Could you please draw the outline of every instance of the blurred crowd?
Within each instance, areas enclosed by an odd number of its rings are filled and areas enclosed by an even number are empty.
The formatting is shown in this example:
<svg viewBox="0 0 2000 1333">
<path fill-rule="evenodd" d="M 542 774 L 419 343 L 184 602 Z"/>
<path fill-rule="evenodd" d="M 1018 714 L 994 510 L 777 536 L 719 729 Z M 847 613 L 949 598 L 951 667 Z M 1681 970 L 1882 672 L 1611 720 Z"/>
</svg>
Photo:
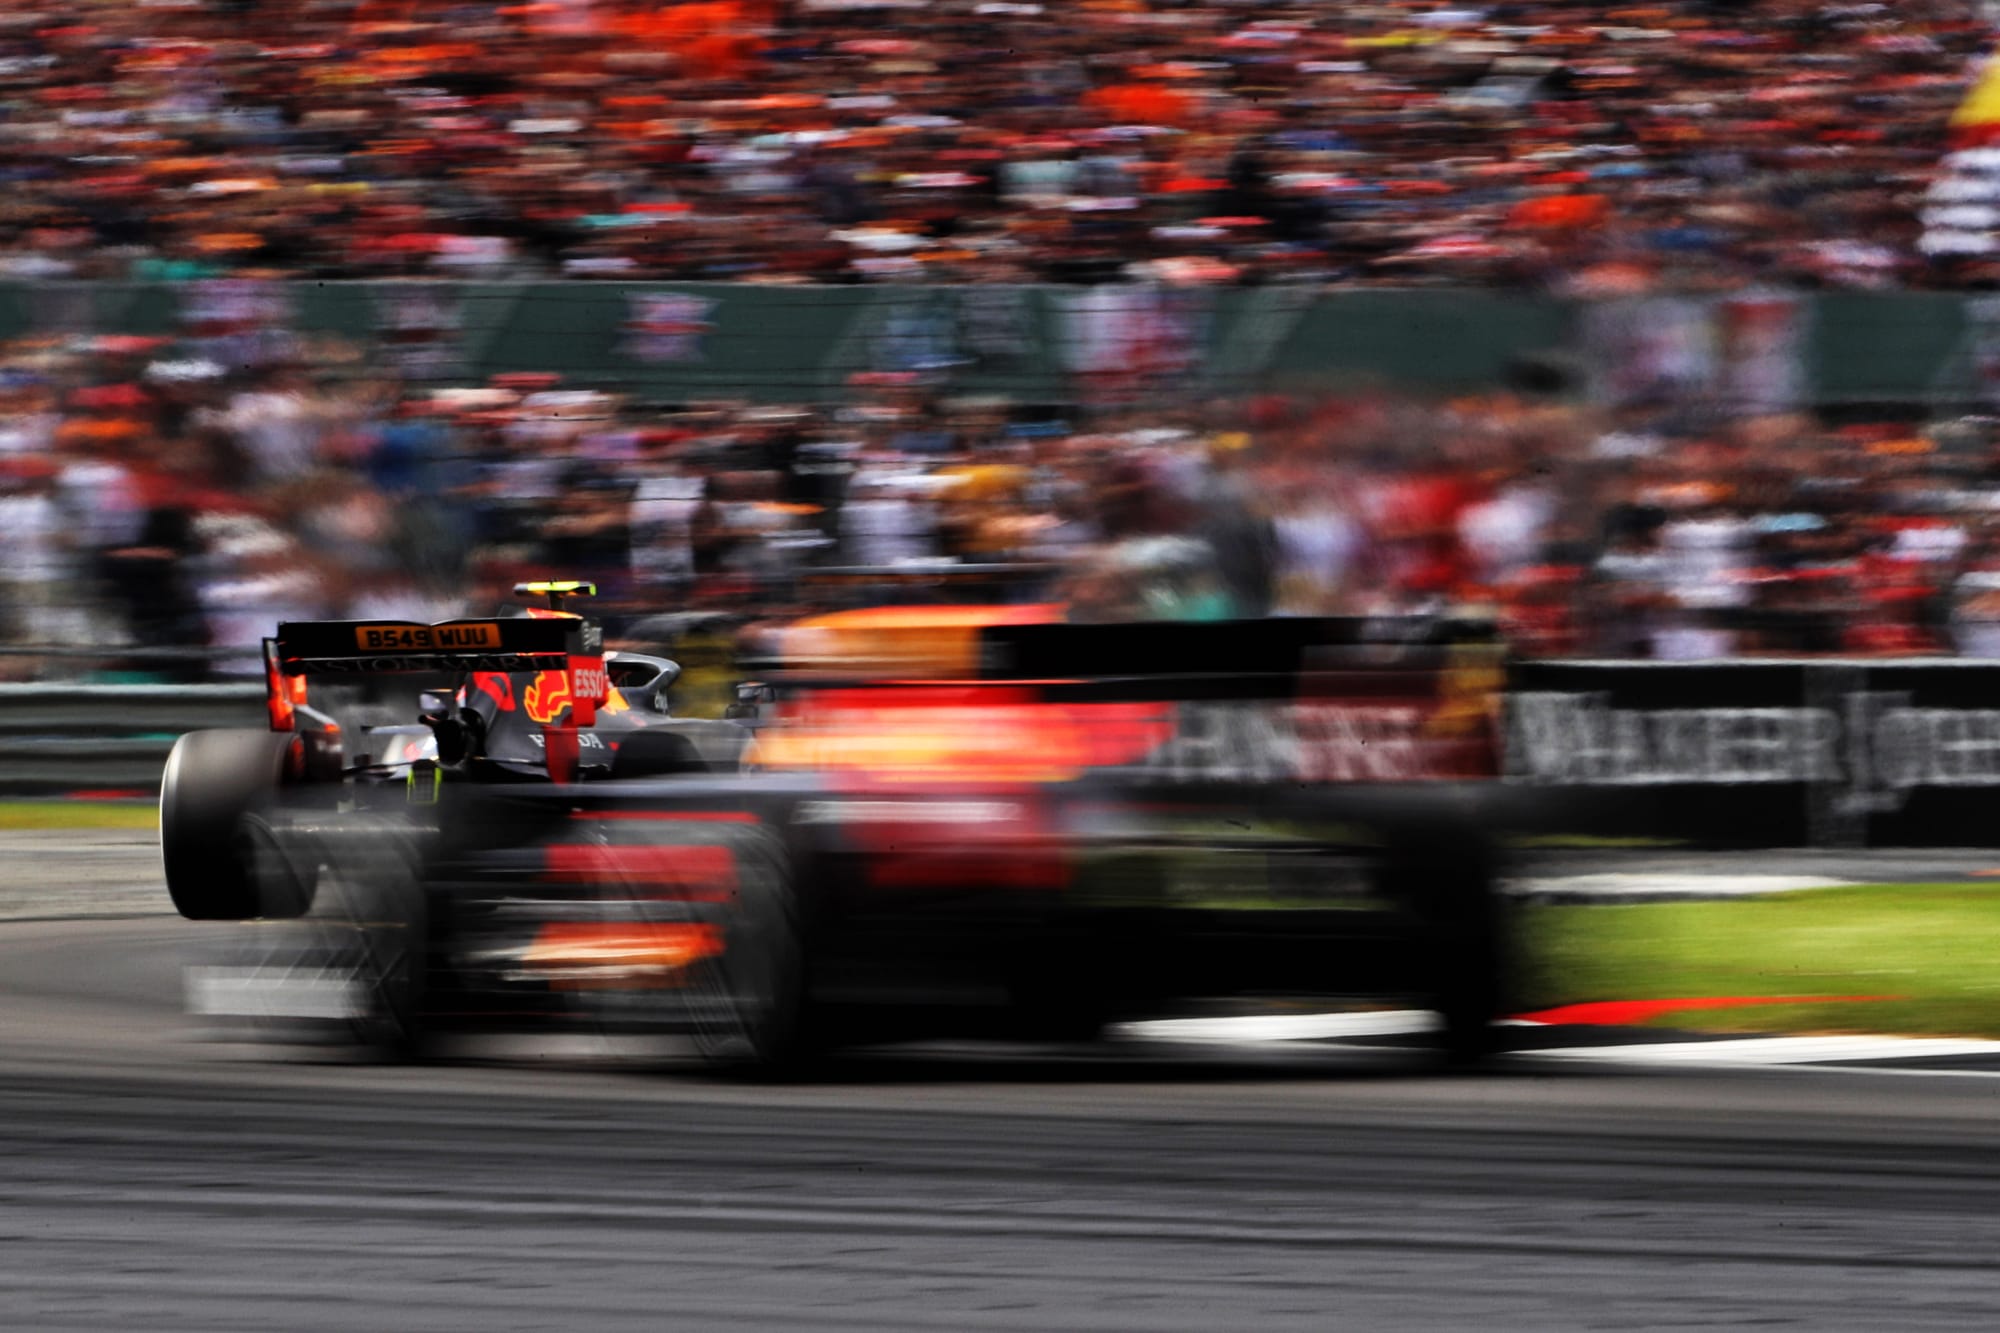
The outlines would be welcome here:
<svg viewBox="0 0 2000 1333">
<path fill-rule="evenodd" d="M 0 349 L 0 676 L 118 667 L 176 680 L 255 673 L 257 641 L 283 618 L 485 615 L 520 577 L 590 578 L 620 642 L 723 656 L 765 624 L 811 610 L 877 600 L 1057 600 L 1087 619 L 1456 611 L 1496 617 L 1521 652 L 1682 658 L 1787 653 L 2000 653 L 2000 422 L 1720 411 L 1700 395 L 1644 388 L 1598 405 L 1558 386 L 1435 402 L 1378 390 L 1154 407 L 1129 394 L 1085 408 L 966 397 L 913 373 L 862 374 L 839 403 L 653 402 L 532 373 L 454 382 L 336 339 L 302 339 L 257 296 L 285 278 L 606 278 L 805 282 L 1443 283 L 1604 297 L 1757 288 L 1991 286 L 2000 215 L 1961 168 L 1997 154 L 1951 124 L 1996 27 L 1975 1 L 1319 4 L 1268 0 L 523 0 L 76 0 L 0 12 L 0 278 L 182 283 L 180 336 L 38 336 Z"/>
<path fill-rule="evenodd" d="M 689 634 L 732 643 L 764 624 L 814 610 L 886 600 L 1065 601 L 1078 619 L 1458 612 L 1496 617 L 1521 652 L 1682 658 L 1803 652 L 2000 654 L 2000 421 L 1973 416 L 1940 423 L 1720 414 L 1659 399 L 1608 409 L 1522 392 L 1428 402 L 1377 392 L 1318 398 L 1265 396 L 1167 412 L 1127 406 L 1089 412 L 942 395 L 910 375 L 865 376 L 841 404 L 646 403 L 528 373 L 455 388 L 407 386 L 324 355 L 229 369 L 150 338 L 106 337 L 0 347 L 0 671 L 17 675 L 121 666 L 171 680 L 256 672 L 256 642 L 283 618 L 441 618 L 493 612 L 517 578 L 595 579 L 614 641 L 671 649 Z"/>
<path fill-rule="evenodd" d="M 27 0 L 0 11 L 0 276 L 179 279 L 245 271 L 317 278 L 427 275 L 842 282 L 892 280 L 1231 283 L 1487 283 L 1584 293 L 1703 288 L 1755 279 L 1812 287 L 1959 285 L 1993 279 L 1983 223 L 1929 246 L 1918 213 L 1947 148 L 1947 125 L 1995 31 L 1977 0 L 1635 0 L 1628 4 L 1258 0 L 521 0 Z"/>
</svg>

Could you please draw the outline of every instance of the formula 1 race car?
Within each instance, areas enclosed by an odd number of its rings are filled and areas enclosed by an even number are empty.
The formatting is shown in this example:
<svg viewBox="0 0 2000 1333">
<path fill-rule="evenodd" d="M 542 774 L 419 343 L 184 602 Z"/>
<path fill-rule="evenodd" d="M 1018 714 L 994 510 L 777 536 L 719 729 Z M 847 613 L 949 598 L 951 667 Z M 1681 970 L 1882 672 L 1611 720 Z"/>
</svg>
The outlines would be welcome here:
<svg viewBox="0 0 2000 1333">
<path fill-rule="evenodd" d="M 1076 1039 L 1193 1001 L 1246 996 L 1412 1002 L 1437 1011 L 1441 1046 L 1459 1060 L 1486 1053 L 1502 1009 L 1508 948 L 1482 780 L 1492 774 L 1497 650 L 1486 635 L 1448 624 L 1317 619 L 1073 626 L 1047 607 L 901 607 L 829 614 L 784 630 L 778 656 L 731 721 L 683 722 L 664 710 L 672 663 L 603 654 L 595 625 L 561 611 L 561 591 L 539 617 L 435 624 L 288 623 L 268 645 L 272 733 L 191 733 L 176 746 L 162 786 L 162 838 L 170 893 L 185 917 L 256 922 L 188 972 L 195 1012 L 259 1023 L 269 1035 L 329 1037 L 409 1050 L 436 1033 L 555 1024 L 685 1035 L 709 1059 L 785 1068 L 836 1045 L 949 1034 Z M 374 728 L 348 757 L 349 734 L 305 700 L 308 678 L 439 671 L 459 673 L 455 686 L 423 695 L 420 728 Z"/>
</svg>

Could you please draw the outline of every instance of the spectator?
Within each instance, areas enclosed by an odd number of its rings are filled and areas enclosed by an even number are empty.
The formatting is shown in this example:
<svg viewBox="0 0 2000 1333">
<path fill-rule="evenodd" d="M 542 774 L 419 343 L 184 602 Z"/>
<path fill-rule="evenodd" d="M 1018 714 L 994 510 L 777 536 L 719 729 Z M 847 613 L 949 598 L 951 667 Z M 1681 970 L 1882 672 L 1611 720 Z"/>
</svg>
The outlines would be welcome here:
<svg viewBox="0 0 2000 1333">
<path fill-rule="evenodd" d="M 61 645 L 80 637 L 77 628 L 77 568 L 66 537 L 68 525 L 56 492 L 59 471 L 53 464 L 37 459 L 9 460 L 0 471 L 0 616 L 4 616 L 5 642 L 17 645 Z M 39 665 L 30 659 L 6 663 L 6 674 L 33 673 Z"/>
</svg>

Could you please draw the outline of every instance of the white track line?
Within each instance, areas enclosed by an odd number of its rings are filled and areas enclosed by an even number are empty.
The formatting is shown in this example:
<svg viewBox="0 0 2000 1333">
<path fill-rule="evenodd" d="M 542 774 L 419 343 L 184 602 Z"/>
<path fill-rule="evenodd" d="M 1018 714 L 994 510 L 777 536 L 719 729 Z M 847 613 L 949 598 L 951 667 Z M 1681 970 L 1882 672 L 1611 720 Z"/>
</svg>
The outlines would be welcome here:
<svg viewBox="0 0 2000 1333">
<path fill-rule="evenodd" d="M 1242 1016 L 1131 1022 L 1115 1025 L 1110 1034 L 1123 1039 L 1195 1043 L 1259 1045 L 1272 1042 L 1305 1041 L 1392 1035 L 1414 1035 L 1436 1031 L 1437 1015 L 1427 1010 L 1383 1011 Z"/>
<path fill-rule="evenodd" d="M 1610 872 L 1557 876 L 1528 876 L 1512 880 L 1505 886 L 1511 895 L 1528 898 L 1547 897 L 1612 902 L 1623 900 L 1648 901 L 1677 898 L 1712 899 L 1854 886 L 1856 881 L 1809 875 L 1732 875 L 1708 873 L 1634 872 Z"/>
<path fill-rule="evenodd" d="M 2000 1070 L 1938 1069 L 1876 1063 L 1941 1058 L 1986 1058 L 2000 1061 L 2000 1041 L 1886 1036 L 1803 1036 L 1726 1038 L 1522 1050 L 1516 1053 L 1523 1058 L 1623 1066 L 1821 1068 L 1837 1065 L 1845 1072 L 2000 1078 Z M 1429 1034 L 1437 1029 L 1437 1015 L 1425 1010 L 1240 1016 L 1134 1022 L 1116 1025 L 1110 1034 L 1118 1039 L 1258 1047 L 1287 1042 L 1328 1042 L 1367 1037 Z M 1535 1022 L 1511 1021 L 1505 1025 L 1524 1029 L 1543 1026 Z"/>
<path fill-rule="evenodd" d="M 1548 1049 L 1525 1052 L 1541 1059 L 1660 1065 L 1774 1066 L 1965 1057 L 2000 1058 L 2000 1042 L 1970 1039 L 1875 1036 L 1808 1036 L 1800 1037 L 1767 1037 Z"/>
</svg>

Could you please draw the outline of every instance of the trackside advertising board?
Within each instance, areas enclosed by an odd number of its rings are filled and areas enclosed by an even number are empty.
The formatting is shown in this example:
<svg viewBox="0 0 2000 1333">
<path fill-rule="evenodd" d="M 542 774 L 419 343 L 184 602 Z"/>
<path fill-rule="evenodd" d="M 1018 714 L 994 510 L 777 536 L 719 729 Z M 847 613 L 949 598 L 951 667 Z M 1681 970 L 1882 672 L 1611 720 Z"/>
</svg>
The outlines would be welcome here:
<svg viewBox="0 0 2000 1333">
<path fill-rule="evenodd" d="M 2000 662 L 1956 659 L 1804 659 L 1699 663 L 1544 661 L 1513 663 L 1505 705 L 1502 771 L 1507 782 L 1548 792 L 1549 827 L 1564 834 L 1661 837 L 1719 846 L 2000 846 Z"/>
</svg>

